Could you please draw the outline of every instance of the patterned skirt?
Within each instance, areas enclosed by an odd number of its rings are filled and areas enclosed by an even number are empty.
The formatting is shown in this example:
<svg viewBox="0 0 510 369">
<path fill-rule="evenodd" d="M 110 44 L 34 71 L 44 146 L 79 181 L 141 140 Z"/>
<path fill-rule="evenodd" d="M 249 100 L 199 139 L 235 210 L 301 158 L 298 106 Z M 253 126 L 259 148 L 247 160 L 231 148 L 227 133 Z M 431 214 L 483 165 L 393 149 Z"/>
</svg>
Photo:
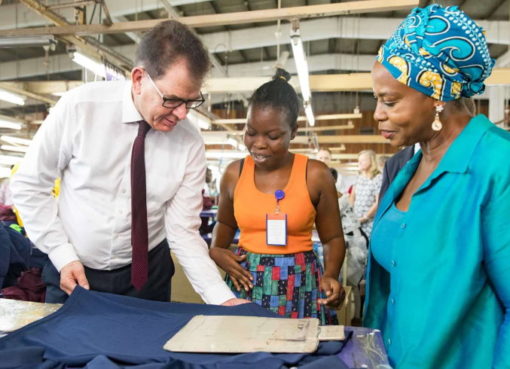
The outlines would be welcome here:
<svg viewBox="0 0 510 369">
<path fill-rule="evenodd" d="M 248 252 L 239 247 L 235 253 L 239 255 L 247 255 L 246 260 L 240 265 L 250 272 L 253 278 L 254 289 L 237 291 L 228 274 L 224 280 L 237 297 L 249 300 L 271 311 L 288 318 L 306 318 L 311 317 L 320 319 L 321 325 L 332 324 L 338 324 L 336 312 L 318 303 L 318 298 L 323 298 L 324 294 L 320 291 L 319 286 L 323 273 L 321 265 L 313 251 L 302 252 L 293 254 L 260 254 Z"/>
</svg>

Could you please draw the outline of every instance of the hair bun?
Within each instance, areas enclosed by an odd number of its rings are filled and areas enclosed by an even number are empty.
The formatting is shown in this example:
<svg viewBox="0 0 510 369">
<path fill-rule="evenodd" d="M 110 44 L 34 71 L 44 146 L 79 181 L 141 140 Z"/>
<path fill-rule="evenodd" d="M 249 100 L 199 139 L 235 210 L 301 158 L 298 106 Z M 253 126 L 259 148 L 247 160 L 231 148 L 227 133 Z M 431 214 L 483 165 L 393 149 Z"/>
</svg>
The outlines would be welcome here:
<svg viewBox="0 0 510 369">
<path fill-rule="evenodd" d="M 281 68 L 276 68 L 276 72 L 272 78 L 273 80 L 277 80 L 280 79 L 286 82 L 287 82 L 291 79 L 291 75 L 285 70 Z"/>
</svg>

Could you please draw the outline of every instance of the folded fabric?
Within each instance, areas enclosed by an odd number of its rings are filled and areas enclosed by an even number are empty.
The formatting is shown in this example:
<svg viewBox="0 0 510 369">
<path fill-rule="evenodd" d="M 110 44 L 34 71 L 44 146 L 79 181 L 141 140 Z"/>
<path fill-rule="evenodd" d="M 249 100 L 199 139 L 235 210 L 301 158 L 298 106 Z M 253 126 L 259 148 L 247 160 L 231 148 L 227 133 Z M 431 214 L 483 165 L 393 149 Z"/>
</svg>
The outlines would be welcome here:
<svg viewBox="0 0 510 369">
<path fill-rule="evenodd" d="M 262 352 L 235 355 L 174 353 L 163 350 L 164 343 L 171 337 L 195 315 L 199 314 L 214 315 L 246 315 L 274 317 L 278 316 L 255 304 L 248 304 L 232 307 L 208 305 L 157 302 L 85 290 L 78 287 L 63 306 L 57 312 L 31 324 L 0 339 L 0 368 L 72 368 L 76 367 L 97 368 L 125 368 L 148 369 L 181 368 L 219 369 L 284 368 L 304 364 L 303 368 L 317 360 L 329 357 L 334 358 L 331 362 L 339 364 L 335 366 L 328 364 L 329 368 L 345 368 L 344 364 L 335 356 L 342 348 L 342 342 L 329 342 L 312 355 L 298 354 L 274 354 Z"/>
</svg>

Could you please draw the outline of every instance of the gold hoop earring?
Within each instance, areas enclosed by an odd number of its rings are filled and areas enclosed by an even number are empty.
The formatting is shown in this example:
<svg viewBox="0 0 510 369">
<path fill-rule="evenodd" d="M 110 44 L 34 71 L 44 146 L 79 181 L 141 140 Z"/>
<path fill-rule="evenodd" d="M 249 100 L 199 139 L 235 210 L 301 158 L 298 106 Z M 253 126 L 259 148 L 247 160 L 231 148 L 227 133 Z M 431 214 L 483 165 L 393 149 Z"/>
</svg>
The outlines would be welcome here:
<svg viewBox="0 0 510 369">
<path fill-rule="evenodd" d="M 436 131 L 440 131 L 441 130 L 443 126 L 441 121 L 440 120 L 439 114 L 444 110 L 444 106 L 442 105 L 437 105 L 435 108 L 436 112 L 435 117 L 435 119 L 432 124 L 432 130 Z"/>
</svg>

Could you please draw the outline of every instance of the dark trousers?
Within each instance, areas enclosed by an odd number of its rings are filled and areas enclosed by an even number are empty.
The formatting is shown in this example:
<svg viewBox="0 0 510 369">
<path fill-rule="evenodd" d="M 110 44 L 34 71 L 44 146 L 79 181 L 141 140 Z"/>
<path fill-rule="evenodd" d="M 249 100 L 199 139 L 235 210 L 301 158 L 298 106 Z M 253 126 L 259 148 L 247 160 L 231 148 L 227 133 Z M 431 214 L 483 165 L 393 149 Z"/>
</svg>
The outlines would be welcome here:
<svg viewBox="0 0 510 369">
<path fill-rule="evenodd" d="M 170 301 L 171 291 L 171 279 L 174 273 L 174 265 L 170 255 L 169 245 L 165 240 L 149 252 L 149 277 L 147 282 L 143 288 L 139 291 L 134 288 L 131 284 L 131 264 L 115 270 L 98 270 L 85 267 L 85 273 L 91 289 L 92 290 L 136 297 L 150 300 L 163 301 Z M 60 274 L 50 261 L 43 267 L 42 278 L 46 285 L 46 294 L 45 301 L 48 303 L 64 303 L 68 296 L 60 287 Z"/>
</svg>

